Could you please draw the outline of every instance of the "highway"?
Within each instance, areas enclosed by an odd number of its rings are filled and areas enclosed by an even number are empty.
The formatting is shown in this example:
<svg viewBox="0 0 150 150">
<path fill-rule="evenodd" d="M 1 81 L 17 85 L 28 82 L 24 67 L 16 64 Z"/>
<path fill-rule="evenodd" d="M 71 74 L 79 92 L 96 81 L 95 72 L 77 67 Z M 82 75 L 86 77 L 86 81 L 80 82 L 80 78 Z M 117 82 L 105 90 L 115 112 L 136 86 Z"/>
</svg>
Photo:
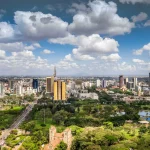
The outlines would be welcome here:
<svg viewBox="0 0 150 150">
<path fill-rule="evenodd" d="M 19 117 L 17 118 L 16 119 L 12 125 L 11 124 L 10 128 L 3 131 L 1 136 L 0 137 L 0 146 L 4 145 L 5 144 L 5 140 L 10 134 L 10 133 L 13 129 L 17 129 L 21 123 L 22 123 L 33 108 L 35 104 L 37 104 L 38 99 L 40 99 L 41 98 L 43 94 L 39 96 L 34 102 L 29 104 Z"/>
</svg>

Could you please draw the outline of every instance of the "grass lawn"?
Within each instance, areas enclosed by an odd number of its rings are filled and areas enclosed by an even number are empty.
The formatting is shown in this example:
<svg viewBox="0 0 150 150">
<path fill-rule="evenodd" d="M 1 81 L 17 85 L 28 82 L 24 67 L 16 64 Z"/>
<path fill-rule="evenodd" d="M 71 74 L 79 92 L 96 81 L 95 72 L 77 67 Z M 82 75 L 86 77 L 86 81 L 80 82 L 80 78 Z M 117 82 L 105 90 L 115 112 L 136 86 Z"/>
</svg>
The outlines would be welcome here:
<svg viewBox="0 0 150 150">
<path fill-rule="evenodd" d="M 17 106 L 13 107 L 13 109 L 3 110 L 5 111 L 0 111 L 0 130 L 2 130 L 10 127 L 10 126 L 13 122 L 16 117 L 20 114 L 20 111 L 25 107 L 20 106 Z"/>
</svg>

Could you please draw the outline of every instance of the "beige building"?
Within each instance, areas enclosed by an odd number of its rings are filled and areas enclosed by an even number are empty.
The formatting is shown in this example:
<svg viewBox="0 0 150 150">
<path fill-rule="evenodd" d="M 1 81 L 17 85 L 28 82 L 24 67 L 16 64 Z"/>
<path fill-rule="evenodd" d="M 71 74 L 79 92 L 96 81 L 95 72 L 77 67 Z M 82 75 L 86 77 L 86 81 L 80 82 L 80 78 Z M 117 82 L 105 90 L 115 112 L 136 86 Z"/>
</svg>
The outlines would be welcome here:
<svg viewBox="0 0 150 150">
<path fill-rule="evenodd" d="M 49 131 L 49 150 L 54 150 L 57 146 L 62 141 L 67 144 L 67 150 L 70 150 L 72 141 L 72 136 L 71 129 L 68 128 L 61 133 L 57 133 L 56 130 L 57 129 L 53 126 L 52 126 Z"/>
<path fill-rule="evenodd" d="M 64 81 L 58 80 L 54 82 L 54 100 L 66 100 L 66 83 Z"/>
<path fill-rule="evenodd" d="M 50 77 L 47 77 L 46 80 L 46 93 L 53 93 L 54 91 L 54 76 Z"/>
</svg>

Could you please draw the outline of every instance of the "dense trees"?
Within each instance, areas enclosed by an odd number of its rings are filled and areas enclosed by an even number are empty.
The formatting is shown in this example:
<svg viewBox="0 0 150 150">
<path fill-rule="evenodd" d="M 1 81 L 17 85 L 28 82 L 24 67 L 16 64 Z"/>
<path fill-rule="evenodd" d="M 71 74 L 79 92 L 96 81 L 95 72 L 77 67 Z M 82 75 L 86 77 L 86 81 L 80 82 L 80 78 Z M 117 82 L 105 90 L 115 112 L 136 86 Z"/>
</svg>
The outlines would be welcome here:
<svg viewBox="0 0 150 150">
<path fill-rule="evenodd" d="M 59 145 L 54 149 L 56 150 L 67 150 L 67 144 L 62 141 L 61 141 Z"/>
</svg>

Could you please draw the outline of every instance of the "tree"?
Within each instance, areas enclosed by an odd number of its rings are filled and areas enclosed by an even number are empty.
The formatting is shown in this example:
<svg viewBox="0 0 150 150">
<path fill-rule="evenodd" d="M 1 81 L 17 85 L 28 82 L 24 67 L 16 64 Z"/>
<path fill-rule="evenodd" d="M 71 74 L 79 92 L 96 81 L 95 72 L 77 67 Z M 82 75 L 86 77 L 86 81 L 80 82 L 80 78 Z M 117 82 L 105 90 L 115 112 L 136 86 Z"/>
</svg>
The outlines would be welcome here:
<svg viewBox="0 0 150 150">
<path fill-rule="evenodd" d="M 54 149 L 56 150 L 67 150 L 67 144 L 62 141 L 61 141 L 59 145 Z"/>
<path fill-rule="evenodd" d="M 53 116 L 53 118 L 52 116 L 53 122 L 54 120 L 57 125 L 64 124 L 65 119 L 67 118 L 68 114 L 66 111 L 61 110 L 61 111 L 56 112 Z"/>
</svg>

